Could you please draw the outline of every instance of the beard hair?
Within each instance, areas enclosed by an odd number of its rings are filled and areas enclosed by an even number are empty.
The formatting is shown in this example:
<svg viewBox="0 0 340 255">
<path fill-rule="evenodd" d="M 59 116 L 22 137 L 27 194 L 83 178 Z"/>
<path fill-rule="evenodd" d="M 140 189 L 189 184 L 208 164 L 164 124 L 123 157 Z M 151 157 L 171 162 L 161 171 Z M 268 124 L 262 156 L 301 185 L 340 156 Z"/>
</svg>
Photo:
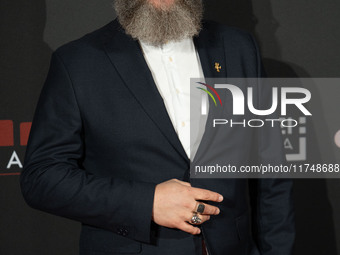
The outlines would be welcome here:
<svg viewBox="0 0 340 255">
<path fill-rule="evenodd" d="M 119 21 L 126 33 L 130 35 L 135 39 L 140 40 L 146 43 L 157 46 L 162 45 L 169 41 L 178 41 L 182 39 L 192 37 L 197 35 L 201 29 L 201 24 L 203 13 L 203 7 L 202 0 L 176 0 L 170 7 L 155 7 L 146 0 L 115 0 L 114 7 Z"/>
</svg>

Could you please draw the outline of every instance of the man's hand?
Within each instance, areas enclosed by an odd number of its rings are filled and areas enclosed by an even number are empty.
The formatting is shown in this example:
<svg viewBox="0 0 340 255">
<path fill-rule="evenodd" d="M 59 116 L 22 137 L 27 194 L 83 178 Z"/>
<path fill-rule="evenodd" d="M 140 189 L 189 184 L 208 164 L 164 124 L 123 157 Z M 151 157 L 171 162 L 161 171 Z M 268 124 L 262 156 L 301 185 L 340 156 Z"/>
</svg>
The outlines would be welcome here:
<svg viewBox="0 0 340 255">
<path fill-rule="evenodd" d="M 197 208 L 198 204 L 197 200 L 203 200 L 208 201 L 221 202 L 223 199 L 222 195 L 218 194 L 218 193 L 203 189 L 191 187 L 190 183 L 185 182 L 175 179 L 170 180 L 156 185 L 153 208 L 153 221 L 159 225 L 171 228 L 176 228 L 194 235 L 200 233 L 200 229 L 189 224 L 194 212 Z M 210 215 L 216 215 L 220 212 L 219 208 L 204 203 L 205 207 L 204 212 L 198 216 L 202 219 L 202 223 L 210 219 Z"/>
</svg>

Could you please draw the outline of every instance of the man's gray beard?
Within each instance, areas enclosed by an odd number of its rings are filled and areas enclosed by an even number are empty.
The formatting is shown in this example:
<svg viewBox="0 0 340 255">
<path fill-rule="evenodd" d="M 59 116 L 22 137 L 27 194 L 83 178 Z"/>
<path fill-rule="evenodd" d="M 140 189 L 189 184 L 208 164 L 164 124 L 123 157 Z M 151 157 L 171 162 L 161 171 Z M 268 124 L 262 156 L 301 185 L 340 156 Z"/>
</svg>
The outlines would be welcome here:
<svg viewBox="0 0 340 255">
<path fill-rule="evenodd" d="M 201 22 L 203 14 L 203 7 L 202 0 L 175 0 L 174 4 L 170 7 L 161 9 L 153 6 L 146 0 L 115 0 L 114 6 L 118 19 L 125 31 L 135 39 L 137 39 L 149 44 L 157 46 L 161 45 L 169 41 L 178 41 L 182 39 L 192 37 L 198 34 L 201 29 Z"/>
</svg>

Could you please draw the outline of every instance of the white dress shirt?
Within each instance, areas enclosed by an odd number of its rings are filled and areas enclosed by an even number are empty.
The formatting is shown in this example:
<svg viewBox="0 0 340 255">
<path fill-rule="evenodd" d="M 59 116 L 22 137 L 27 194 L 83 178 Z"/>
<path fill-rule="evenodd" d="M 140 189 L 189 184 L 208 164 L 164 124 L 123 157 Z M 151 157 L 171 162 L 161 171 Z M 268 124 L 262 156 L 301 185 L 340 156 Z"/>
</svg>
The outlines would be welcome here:
<svg viewBox="0 0 340 255">
<path fill-rule="evenodd" d="M 155 46 L 149 45 L 143 42 L 140 42 L 144 55 L 146 61 L 150 69 L 159 92 L 163 99 L 165 106 L 174 128 L 189 159 L 193 159 L 194 154 L 196 151 L 190 149 L 190 78 L 202 78 L 204 77 L 199 57 L 197 53 L 192 39 L 188 38 L 177 42 L 169 42 L 162 46 Z"/>
</svg>

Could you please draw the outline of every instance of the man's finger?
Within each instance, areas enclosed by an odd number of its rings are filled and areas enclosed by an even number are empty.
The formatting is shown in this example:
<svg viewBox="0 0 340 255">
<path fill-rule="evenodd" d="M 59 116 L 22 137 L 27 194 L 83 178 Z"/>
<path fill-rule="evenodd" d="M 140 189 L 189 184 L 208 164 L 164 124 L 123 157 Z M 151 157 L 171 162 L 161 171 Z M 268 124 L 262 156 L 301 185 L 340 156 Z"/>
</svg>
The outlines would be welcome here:
<svg viewBox="0 0 340 255">
<path fill-rule="evenodd" d="M 179 229 L 190 234 L 195 235 L 200 234 L 201 232 L 201 230 L 197 227 L 195 227 L 186 222 L 184 222 L 179 226 L 178 227 Z"/>
<path fill-rule="evenodd" d="M 210 216 L 209 215 L 205 215 L 197 214 L 197 216 L 201 219 L 201 223 L 200 223 L 196 225 L 200 225 L 202 224 L 210 219 Z M 186 221 L 191 224 L 195 225 L 197 224 L 193 224 L 191 221 L 191 220 L 194 215 L 191 211 L 190 213 L 187 214 L 185 221 Z"/>
<path fill-rule="evenodd" d="M 197 200 L 204 200 L 209 201 L 220 202 L 223 200 L 223 196 L 220 194 L 209 190 L 197 188 L 192 188 L 192 191 L 194 195 L 196 201 Z"/>
<path fill-rule="evenodd" d="M 217 207 L 207 204 L 199 202 L 198 201 L 194 210 L 194 212 L 197 212 L 204 215 L 218 215 L 220 213 L 220 209 Z M 203 212 L 202 210 L 203 207 Z"/>
</svg>

